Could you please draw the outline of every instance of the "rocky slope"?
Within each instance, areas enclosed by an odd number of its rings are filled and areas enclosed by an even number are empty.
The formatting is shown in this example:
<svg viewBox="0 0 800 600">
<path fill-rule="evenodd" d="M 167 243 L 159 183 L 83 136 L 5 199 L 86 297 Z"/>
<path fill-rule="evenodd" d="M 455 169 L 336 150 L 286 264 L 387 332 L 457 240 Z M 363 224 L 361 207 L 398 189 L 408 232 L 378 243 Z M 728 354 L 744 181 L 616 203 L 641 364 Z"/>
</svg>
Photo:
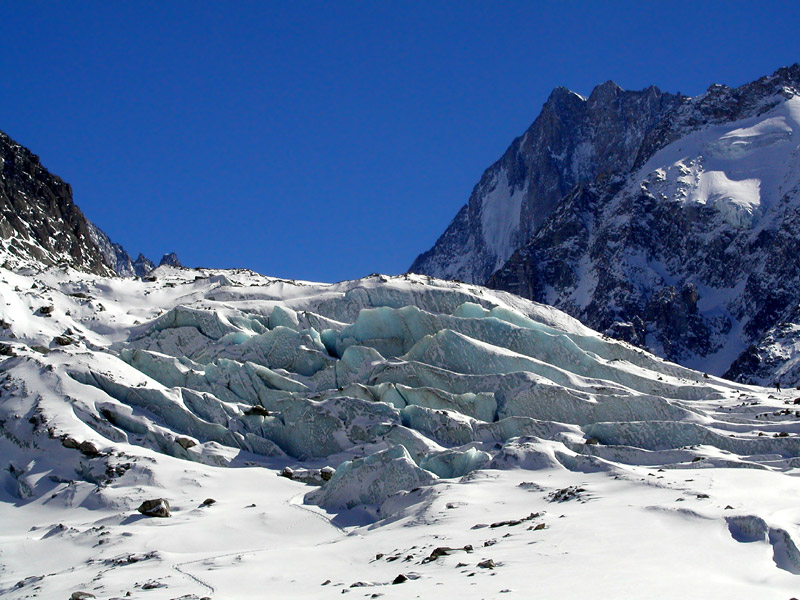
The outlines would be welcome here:
<svg viewBox="0 0 800 600">
<path fill-rule="evenodd" d="M 142 254 L 134 261 L 121 245 L 115 243 L 101 230 L 87 219 L 73 201 L 71 187 L 46 169 L 35 154 L 0 132 L 0 244 L 10 267 L 18 268 L 24 265 L 68 265 L 76 269 L 96 274 L 116 274 L 125 277 L 144 276 L 157 266 Z M 176 255 L 172 253 L 163 257 L 161 264 L 180 265 Z"/>
<path fill-rule="evenodd" d="M 9 260 L 19 264 L 32 260 L 45 265 L 69 264 L 77 269 L 97 274 L 108 274 L 113 272 L 93 239 L 91 226 L 73 200 L 71 187 L 45 169 L 41 164 L 38 157 L 0 132 L 0 243 Z"/>
<path fill-rule="evenodd" d="M 529 237 L 488 280 L 489 285 L 557 306 L 596 329 L 645 347 L 667 358 L 708 372 L 766 384 L 782 376 L 776 357 L 792 353 L 786 338 L 768 332 L 775 327 L 786 333 L 791 311 L 800 301 L 800 174 L 800 66 L 794 66 L 735 89 L 714 84 L 705 94 L 673 103 L 658 123 L 650 125 L 624 160 L 596 177 L 575 184 Z M 784 384 L 797 384 L 797 377 L 786 372 Z M 767 348 L 781 338 L 783 346 Z M 462 237 L 459 243 L 470 246 L 470 239 Z"/>
</svg>

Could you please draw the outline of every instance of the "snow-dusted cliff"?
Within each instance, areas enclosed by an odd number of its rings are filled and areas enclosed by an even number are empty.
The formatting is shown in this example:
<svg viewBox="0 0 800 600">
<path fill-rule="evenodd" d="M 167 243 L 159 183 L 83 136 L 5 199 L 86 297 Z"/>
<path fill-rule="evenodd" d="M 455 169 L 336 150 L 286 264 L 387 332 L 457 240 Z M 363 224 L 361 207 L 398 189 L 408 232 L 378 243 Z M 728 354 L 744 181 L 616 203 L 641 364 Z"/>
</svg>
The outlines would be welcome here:
<svg viewBox="0 0 800 600">
<path fill-rule="evenodd" d="M 71 187 L 44 167 L 36 155 L 0 132 L 0 247 L 9 267 L 15 268 L 40 265 L 60 265 L 98 274 L 114 273 L 124 277 L 143 276 L 157 266 L 141 254 L 134 262 L 120 244 L 115 243 L 101 230 L 87 219 L 73 201 Z M 163 256 L 161 264 L 178 264 L 175 254 Z"/>
<path fill-rule="evenodd" d="M 762 336 L 778 325 L 788 332 L 786 319 L 800 301 L 800 120 L 800 66 L 794 66 L 735 89 L 715 85 L 697 98 L 682 98 L 669 104 L 656 124 L 647 116 L 625 121 L 620 127 L 630 129 L 630 146 L 619 149 L 623 158 L 566 189 L 526 241 L 521 241 L 506 263 L 483 282 L 561 308 L 596 329 L 627 340 L 663 356 L 701 370 L 766 384 L 782 377 L 785 385 L 799 382 L 770 358 L 768 369 L 757 358 L 779 353 L 766 348 Z M 498 210 L 485 220 L 498 229 L 517 222 Z M 450 276 L 449 267 L 468 268 L 473 256 L 466 251 L 466 258 L 450 262 L 443 258 L 443 274 Z M 561 181 L 542 168 L 518 184 L 523 188 L 536 178 Z M 472 248 L 469 234 L 449 238 L 451 247 Z M 411 270 L 429 270 L 419 260 Z M 743 352 L 748 358 L 730 367 Z M 792 344 L 782 345 L 784 355 Z"/>
<path fill-rule="evenodd" d="M 112 272 L 103 255 L 93 240 L 91 226 L 77 206 L 72 202 L 72 191 L 69 185 L 47 171 L 41 164 L 38 157 L 0 132 L 0 246 L 9 266 L 32 263 L 52 265 L 59 264 L 99 274 L 108 274 Z"/>
<path fill-rule="evenodd" d="M 492 273 L 501 267 L 517 248 L 524 244 L 552 212 L 564 196 L 577 184 L 592 181 L 600 174 L 633 166 L 638 149 L 649 132 L 668 112 L 679 104 L 680 96 L 663 93 L 654 87 L 637 92 L 623 90 L 610 81 L 595 88 L 587 99 L 562 87 L 555 89 L 543 107 L 541 113 L 524 135 L 514 141 L 503 156 L 482 175 L 469 200 L 434 246 L 416 259 L 409 271 L 474 283 L 484 283 Z"/>
<path fill-rule="evenodd" d="M 786 386 L 798 381 L 772 360 L 769 368 L 757 367 L 760 355 L 749 348 L 769 330 L 783 322 L 786 314 L 800 302 L 800 83 L 800 67 L 794 67 L 735 90 L 714 86 L 704 95 L 687 101 L 652 135 L 631 174 L 620 173 L 574 190 L 531 240 L 492 277 L 489 284 L 558 306 L 595 328 L 650 349 L 670 359 L 706 371 L 768 384 L 781 378 Z M 744 351 L 751 359 L 728 371 Z"/>
</svg>

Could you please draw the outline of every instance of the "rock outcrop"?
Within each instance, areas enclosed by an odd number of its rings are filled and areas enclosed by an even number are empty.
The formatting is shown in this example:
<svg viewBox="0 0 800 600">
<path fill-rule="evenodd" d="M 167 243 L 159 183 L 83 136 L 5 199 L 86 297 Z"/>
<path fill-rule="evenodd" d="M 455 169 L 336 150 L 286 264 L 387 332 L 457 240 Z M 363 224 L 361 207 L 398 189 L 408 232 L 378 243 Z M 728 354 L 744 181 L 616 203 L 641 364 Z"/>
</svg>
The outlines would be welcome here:
<svg viewBox="0 0 800 600">
<path fill-rule="evenodd" d="M 73 201 L 71 187 L 44 167 L 38 157 L 0 131 L 0 246 L 7 259 L 20 266 L 33 262 L 45 265 L 69 265 L 79 270 L 102 275 L 108 275 L 113 272 L 97 245 L 92 238 L 91 225 Z"/>
<path fill-rule="evenodd" d="M 74 202 L 70 185 L 51 173 L 42 165 L 38 156 L 0 132 L 0 255 L 13 268 L 28 266 L 70 266 L 81 271 L 102 275 L 117 275 L 125 277 L 144 276 L 157 267 L 142 254 L 134 261 L 120 244 L 114 242 L 99 228 L 88 220 Z M 181 266 L 176 253 L 170 253 L 161 258 L 161 265 Z"/>
</svg>

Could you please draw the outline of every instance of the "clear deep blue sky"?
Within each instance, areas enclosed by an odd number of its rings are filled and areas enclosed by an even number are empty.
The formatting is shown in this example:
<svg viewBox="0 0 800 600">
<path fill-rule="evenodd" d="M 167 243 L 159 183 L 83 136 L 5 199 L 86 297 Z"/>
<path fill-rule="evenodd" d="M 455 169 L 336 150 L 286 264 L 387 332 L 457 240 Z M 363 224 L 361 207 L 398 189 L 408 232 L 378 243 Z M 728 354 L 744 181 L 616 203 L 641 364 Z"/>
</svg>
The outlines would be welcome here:
<svg viewBox="0 0 800 600">
<path fill-rule="evenodd" d="M 564 85 L 584 95 L 608 78 L 630 90 L 654 84 L 668 91 L 697 95 L 714 82 L 738 85 L 800 60 L 800 1 L 786 2 L 262 2 L 76 2 L 21 2 L 0 0 L 0 129 L 41 156 L 44 165 L 73 185 L 75 199 L 86 215 L 135 256 L 140 250 L 155 260 L 172 250 L 189 266 L 248 267 L 269 275 L 327 281 L 358 277 L 372 272 L 403 273 L 418 253 L 429 248 L 467 199 L 479 176 L 534 119 L 553 87 Z"/>
</svg>

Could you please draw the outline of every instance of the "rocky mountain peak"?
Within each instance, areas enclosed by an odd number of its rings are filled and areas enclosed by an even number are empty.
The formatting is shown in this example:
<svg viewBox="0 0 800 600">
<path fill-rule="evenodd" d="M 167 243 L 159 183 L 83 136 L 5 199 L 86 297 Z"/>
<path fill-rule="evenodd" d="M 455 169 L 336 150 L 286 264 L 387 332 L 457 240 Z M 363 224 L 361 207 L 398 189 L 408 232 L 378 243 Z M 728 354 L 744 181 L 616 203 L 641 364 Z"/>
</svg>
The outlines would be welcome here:
<svg viewBox="0 0 800 600">
<path fill-rule="evenodd" d="M 120 244 L 115 243 L 99 228 L 88 220 L 74 203 L 71 186 L 47 170 L 42 164 L 38 156 L 0 131 L 0 256 L 10 268 L 53 266 L 70 266 L 78 270 L 101 275 L 119 275 L 124 277 L 143 276 L 156 266 L 142 255 L 134 262 Z M 173 252 L 162 259 L 180 264 Z"/>
<path fill-rule="evenodd" d="M 542 112 L 553 110 L 557 111 L 562 110 L 566 107 L 572 105 L 577 105 L 584 102 L 584 98 L 570 89 L 563 86 L 560 86 L 553 89 L 553 90 L 543 105 Z"/>
<path fill-rule="evenodd" d="M 794 385 L 800 374 L 800 349 L 800 329 L 796 307 L 800 304 L 800 267 L 795 257 L 800 253 L 800 115 L 800 66 L 794 65 L 737 88 L 714 84 L 700 97 L 679 98 L 662 119 L 644 135 L 639 147 L 618 163 L 628 165 L 611 178 L 576 186 L 566 194 L 530 239 L 489 280 L 487 284 L 562 308 L 593 328 L 644 347 L 674 361 L 720 375 L 726 373 L 743 381 L 769 383 L 777 376 Z"/>
<path fill-rule="evenodd" d="M 609 80 L 597 86 L 592 90 L 587 102 L 594 103 L 606 103 L 611 101 L 619 95 L 623 90 L 616 83 L 611 80 Z"/>
<path fill-rule="evenodd" d="M 469 200 L 431 250 L 420 255 L 410 267 L 410 271 L 481 284 L 510 257 L 514 250 L 524 244 L 548 217 L 561 199 L 577 185 L 593 181 L 599 176 L 630 168 L 643 138 L 671 110 L 680 102 L 680 96 L 664 93 L 653 87 L 640 91 L 624 91 L 611 81 L 596 87 L 588 100 L 564 87 L 554 89 L 534 122 L 522 136 L 514 140 L 503 156 L 482 175 Z"/>
<path fill-rule="evenodd" d="M 179 268 L 183 266 L 182 265 L 176 253 L 172 252 L 163 255 L 159 263 L 159 266 L 163 266 L 165 265 Z"/>
<path fill-rule="evenodd" d="M 134 269 L 136 276 L 142 277 L 146 275 L 156 268 L 155 264 L 141 253 L 140 253 L 137 258 L 133 263 Z"/>
</svg>

